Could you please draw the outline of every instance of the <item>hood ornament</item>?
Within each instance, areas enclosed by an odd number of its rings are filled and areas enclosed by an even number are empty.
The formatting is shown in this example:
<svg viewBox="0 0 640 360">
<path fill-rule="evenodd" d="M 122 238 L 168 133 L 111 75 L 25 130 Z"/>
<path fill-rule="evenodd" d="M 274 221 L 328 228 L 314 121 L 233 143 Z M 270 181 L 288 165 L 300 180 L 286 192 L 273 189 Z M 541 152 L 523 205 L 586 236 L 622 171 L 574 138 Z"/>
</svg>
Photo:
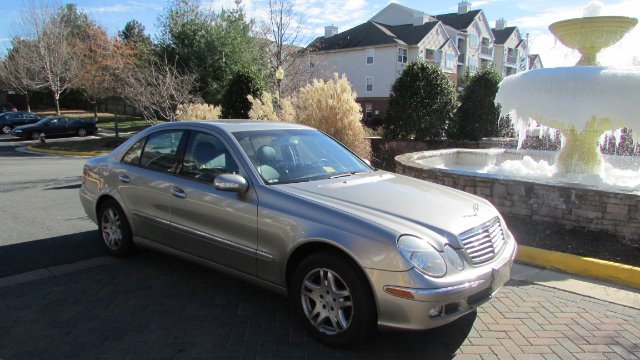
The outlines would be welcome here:
<svg viewBox="0 0 640 360">
<path fill-rule="evenodd" d="M 473 206 L 473 212 L 475 213 L 468 215 L 464 215 L 464 217 L 474 217 L 478 215 L 479 209 L 479 205 L 478 203 L 474 203 Z"/>
</svg>

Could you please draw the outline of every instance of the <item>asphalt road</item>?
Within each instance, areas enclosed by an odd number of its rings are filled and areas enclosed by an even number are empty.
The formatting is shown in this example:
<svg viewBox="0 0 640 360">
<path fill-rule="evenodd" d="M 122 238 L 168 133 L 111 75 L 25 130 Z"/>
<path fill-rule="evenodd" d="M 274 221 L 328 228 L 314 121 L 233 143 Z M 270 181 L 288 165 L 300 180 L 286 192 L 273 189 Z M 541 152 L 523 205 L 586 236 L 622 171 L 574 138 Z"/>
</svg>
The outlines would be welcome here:
<svg viewBox="0 0 640 360">
<path fill-rule="evenodd" d="M 78 193 L 82 168 L 86 158 L 76 157 L 29 154 L 15 150 L 33 143 L 30 141 L 18 141 L 6 135 L 0 135 L 0 277 L 53 265 L 63 264 L 103 254 L 97 239 L 96 225 L 87 218 L 79 202 Z"/>
</svg>

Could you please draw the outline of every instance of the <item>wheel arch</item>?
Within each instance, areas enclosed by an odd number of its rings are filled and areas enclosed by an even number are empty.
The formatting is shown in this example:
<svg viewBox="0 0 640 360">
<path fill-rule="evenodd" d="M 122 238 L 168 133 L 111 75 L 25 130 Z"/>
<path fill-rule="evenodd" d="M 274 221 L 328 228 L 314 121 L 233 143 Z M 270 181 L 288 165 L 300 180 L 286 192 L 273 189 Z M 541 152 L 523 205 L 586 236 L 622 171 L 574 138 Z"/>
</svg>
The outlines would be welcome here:
<svg viewBox="0 0 640 360">
<path fill-rule="evenodd" d="M 287 291 L 290 296 L 291 283 L 296 269 L 302 261 L 313 253 L 322 252 L 329 252 L 338 256 L 351 263 L 352 266 L 356 268 L 360 276 L 364 279 L 366 279 L 367 287 L 370 296 L 374 303 L 374 307 L 378 310 L 378 302 L 373 289 L 371 280 L 363 270 L 362 267 L 354 257 L 350 253 L 339 247 L 333 244 L 317 240 L 307 242 L 295 248 L 288 258 L 285 270 L 285 278 Z M 376 323 L 377 321 L 378 311 L 376 311 Z"/>
<path fill-rule="evenodd" d="M 115 202 L 122 210 L 125 215 L 125 217 L 129 226 L 129 230 L 130 228 L 133 233 L 133 229 L 129 214 L 119 201 L 116 198 L 109 194 L 103 194 L 96 200 L 96 205 L 94 210 L 96 215 L 96 219 L 99 224 L 100 218 L 100 210 L 103 204 L 107 201 L 111 200 Z"/>
</svg>

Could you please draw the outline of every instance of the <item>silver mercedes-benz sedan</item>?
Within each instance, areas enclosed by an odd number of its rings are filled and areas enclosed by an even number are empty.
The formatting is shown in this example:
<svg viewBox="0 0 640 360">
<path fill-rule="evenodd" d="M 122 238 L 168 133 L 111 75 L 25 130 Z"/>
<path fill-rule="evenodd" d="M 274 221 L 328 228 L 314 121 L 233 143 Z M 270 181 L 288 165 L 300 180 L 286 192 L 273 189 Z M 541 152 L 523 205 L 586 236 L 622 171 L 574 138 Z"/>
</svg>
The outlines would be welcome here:
<svg viewBox="0 0 640 360">
<path fill-rule="evenodd" d="M 314 129 L 294 124 L 241 121 L 167 123 L 149 128 L 132 137 L 110 154 L 90 159 L 84 167 L 80 198 L 86 213 L 99 226 L 99 235 L 108 253 L 115 256 L 128 256 L 139 246 L 160 250 L 218 269 L 265 286 L 288 296 L 308 331 L 326 344 L 341 345 L 360 340 L 376 328 L 425 329 L 450 323 L 488 300 L 508 280 L 517 245 L 498 211 L 486 200 L 454 189 L 375 169 L 333 139 Z"/>
</svg>

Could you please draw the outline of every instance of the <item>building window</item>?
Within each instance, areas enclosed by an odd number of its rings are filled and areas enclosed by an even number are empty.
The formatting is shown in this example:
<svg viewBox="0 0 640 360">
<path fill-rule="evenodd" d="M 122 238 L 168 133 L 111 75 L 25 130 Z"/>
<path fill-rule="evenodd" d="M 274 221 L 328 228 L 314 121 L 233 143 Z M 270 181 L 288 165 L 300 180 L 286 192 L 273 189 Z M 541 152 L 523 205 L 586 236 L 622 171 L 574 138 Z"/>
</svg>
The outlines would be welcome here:
<svg viewBox="0 0 640 360">
<path fill-rule="evenodd" d="M 311 54 L 309 54 L 309 69 L 314 69 L 316 64 L 315 63 L 315 55 Z"/>
<path fill-rule="evenodd" d="M 455 55 L 452 53 L 447 52 L 445 58 L 445 68 L 449 69 L 453 69 L 454 67 Z"/>
<path fill-rule="evenodd" d="M 477 58 L 473 57 L 469 57 L 468 62 L 468 68 L 470 72 L 474 72 L 477 70 L 478 66 L 478 62 Z"/>
<path fill-rule="evenodd" d="M 371 103 L 366 103 L 365 106 L 365 119 L 369 119 L 373 118 L 373 108 Z"/>
<path fill-rule="evenodd" d="M 366 64 L 374 64 L 374 49 L 366 49 Z"/>
<path fill-rule="evenodd" d="M 374 78 L 372 77 L 366 77 L 366 91 L 368 92 L 372 92 L 373 90 L 373 86 Z"/>
<path fill-rule="evenodd" d="M 477 49 L 478 45 L 478 35 L 474 33 L 471 33 L 469 36 L 469 47 L 474 50 Z"/>
<path fill-rule="evenodd" d="M 405 64 L 407 63 L 408 57 L 408 50 L 405 48 L 398 48 L 398 63 Z"/>
</svg>

